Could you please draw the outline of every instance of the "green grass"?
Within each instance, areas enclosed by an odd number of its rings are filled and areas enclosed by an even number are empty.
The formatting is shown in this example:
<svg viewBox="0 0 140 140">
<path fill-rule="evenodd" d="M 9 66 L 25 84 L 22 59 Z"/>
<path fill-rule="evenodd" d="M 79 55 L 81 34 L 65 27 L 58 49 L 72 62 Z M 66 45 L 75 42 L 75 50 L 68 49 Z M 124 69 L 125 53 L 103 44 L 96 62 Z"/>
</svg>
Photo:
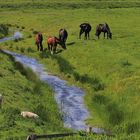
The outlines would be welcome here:
<svg viewBox="0 0 140 140">
<path fill-rule="evenodd" d="M 123 8 L 136 7 L 140 7 L 140 2 L 138 0 L 134 1 L 130 0 L 112 0 L 107 1 L 103 0 L 87 0 L 89 1 L 83 0 L 70 1 L 66 0 L 48 0 L 50 1 L 31 0 L 26 1 L 24 0 L 19 1 L 15 0 L 11 0 L 13 1 L 1 2 L 0 3 L 0 7 L 3 8 L 11 9 L 15 10 L 19 9 L 22 10 L 26 8 L 27 9 L 35 8 L 36 9 L 48 9 L 52 8 L 59 9 L 63 8 L 64 9 L 73 9 L 88 8 L 90 7 L 99 9 L 106 8 Z"/>
<path fill-rule="evenodd" d="M 25 69 L 20 63 L 14 63 L 10 57 L 2 53 L 0 53 L 1 66 L 0 73 L 0 84 L 1 82 L 0 91 L 4 98 L 4 102 L 0 111 L 0 124 L 1 122 L 0 131 L 0 138 L 9 137 L 21 136 L 23 135 L 24 137 L 32 133 L 50 133 L 65 132 L 69 130 L 67 130 L 63 128 L 63 123 L 61 117 L 62 117 L 58 110 L 56 103 L 54 101 L 54 97 L 52 92 L 50 88 L 45 84 L 40 82 L 39 80 L 35 74 L 29 69 Z M 20 116 L 20 112 L 25 110 L 30 111 L 37 113 L 39 115 L 39 119 L 38 120 L 30 119 L 25 119 Z M 20 135 L 18 136 L 18 133 L 20 133 Z"/>
<path fill-rule="evenodd" d="M 1 43 L 1 48 L 6 49 L 37 58 L 40 63 L 44 64 L 46 71 L 57 75 L 63 79 L 65 79 L 71 84 L 81 87 L 85 92 L 85 103 L 90 112 L 91 116 L 86 122 L 92 126 L 102 127 L 110 130 L 117 135 L 115 138 L 109 138 L 118 140 L 131 139 L 139 139 L 140 125 L 140 113 L 139 109 L 140 105 L 139 100 L 140 99 L 139 92 L 140 73 L 139 71 L 140 65 L 139 60 L 140 58 L 139 53 L 140 49 L 139 46 L 140 42 L 139 38 L 140 34 L 140 26 L 139 28 L 140 16 L 139 2 L 126 0 L 123 2 L 113 1 L 91 1 L 93 0 L 86 1 L 82 0 L 72 1 L 63 0 L 60 5 L 60 1 L 38 1 L 33 2 L 29 0 L 28 3 L 22 0 L 23 1 L 8 1 L 8 4 L 4 2 L 0 2 L 0 5 L 6 5 L 7 7 L 1 8 L 0 17 L 1 24 L 10 24 L 12 30 L 20 30 L 23 34 L 24 38 L 25 39 L 17 42 L 9 41 L 5 43 Z M 49 52 L 37 52 L 34 40 L 36 31 L 42 31 L 44 39 L 43 44 L 45 49 L 47 48 L 46 39 L 47 36 L 58 36 L 58 30 L 63 27 L 66 28 L 69 34 L 67 42 L 67 49 L 56 55 L 51 56 Z M 23 87 L 25 87 L 31 92 L 35 86 L 34 82 L 29 82 L 32 85 L 30 89 L 27 78 L 22 80 L 21 75 L 18 71 L 19 74 L 17 79 L 20 86 L 17 86 L 14 82 L 12 83 L 6 80 L 2 80 L 4 87 L 0 85 L 1 90 L 4 90 L 7 95 L 8 100 L 14 100 L 10 97 L 11 91 L 9 88 L 9 83 L 12 84 L 10 88 L 19 92 L 22 88 L 26 91 Z M 94 37 L 96 25 L 103 22 L 107 22 L 110 26 L 113 36 L 112 40 L 103 39 L 103 35 L 102 34 L 100 40 Z M 90 40 L 78 39 L 79 25 L 83 22 L 88 22 L 92 25 L 91 38 Z M 41 133 L 45 132 L 42 127 L 38 127 L 36 132 Z M 108 137 L 104 136 L 95 136 L 99 139 L 109 139 Z M 3 67 L 0 75 L 3 75 L 7 73 Z M 10 72 L 17 71 L 14 66 Z M 44 102 L 44 96 L 42 96 L 41 103 Z M 19 133 L 19 135 L 25 134 L 26 131 Z M 14 129 L 10 133 L 16 134 Z M 23 97 L 22 95 L 19 100 L 21 102 Z M 8 66 L 8 62 L 2 64 Z M 29 121 L 25 127 L 27 130 Z M 16 102 L 13 106 L 14 108 L 17 104 Z M 44 111 L 44 106 L 40 108 Z M 9 103 L 7 107 L 12 106 Z M 99 3 L 101 7 L 97 7 Z M 118 9 L 114 7 L 118 5 Z M 11 30 L 9 34 L 13 34 Z M 40 91 L 39 87 L 35 87 Z M 46 91 L 51 92 L 47 88 Z M 46 105 L 50 105 L 50 103 L 46 103 Z M 19 107 L 24 107 L 24 104 Z M 52 132 L 57 132 L 52 129 Z M 75 7 L 71 6 L 73 3 Z M 38 104 L 36 108 L 40 107 Z M 109 7 L 110 3 L 112 7 Z M 36 98 L 36 92 L 34 98 Z M 8 8 L 9 4 L 11 7 Z M 28 103 L 31 104 L 32 101 Z M 28 5 L 26 9 L 26 5 Z M 14 99 L 18 99 L 19 97 Z"/>
</svg>

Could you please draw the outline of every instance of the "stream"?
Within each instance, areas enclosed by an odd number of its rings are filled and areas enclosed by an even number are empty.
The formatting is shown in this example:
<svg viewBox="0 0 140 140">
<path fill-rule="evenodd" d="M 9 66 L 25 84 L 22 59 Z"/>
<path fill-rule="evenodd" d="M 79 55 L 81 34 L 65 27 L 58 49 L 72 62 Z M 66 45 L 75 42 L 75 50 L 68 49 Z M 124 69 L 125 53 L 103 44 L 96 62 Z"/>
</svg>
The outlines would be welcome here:
<svg viewBox="0 0 140 140">
<path fill-rule="evenodd" d="M 39 76 L 40 80 L 46 83 L 52 88 L 54 92 L 54 96 L 57 103 L 59 107 L 59 109 L 63 114 L 64 127 L 70 128 L 74 130 L 82 130 L 84 131 L 90 126 L 86 125 L 85 120 L 89 118 L 90 116 L 90 115 L 84 104 L 84 95 L 85 95 L 84 91 L 79 88 L 75 86 L 67 85 L 67 81 L 63 80 L 56 76 L 48 74 L 45 70 L 42 64 L 39 63 L 36 59 L 32 58 L 19 54 L 6 50 L 2 50 L 7 54 L 12 55 L 15 59 L 15 61 L 17 61 L 21 63 L 26 67 L 28 67 L 30 68 Z M 103 129 L 94 127 L 93 126 L 92 130 L 94 133 L 101 134 L 106 134 L 106 133 Z M 0 39 L 0 42 L 6 41 L 11 39 L 4 38 L 6 39 Z M 12 39 L 15 37 L 11 37 Z"/>
</svg>

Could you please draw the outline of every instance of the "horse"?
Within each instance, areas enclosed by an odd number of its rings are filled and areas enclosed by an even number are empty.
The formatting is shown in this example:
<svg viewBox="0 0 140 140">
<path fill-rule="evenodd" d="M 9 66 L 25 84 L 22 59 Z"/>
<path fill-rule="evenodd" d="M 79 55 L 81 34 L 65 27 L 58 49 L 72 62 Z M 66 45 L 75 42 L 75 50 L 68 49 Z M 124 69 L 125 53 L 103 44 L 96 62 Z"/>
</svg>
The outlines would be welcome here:
<svg viewBox="0 0 140 140">
<path fill-rule="evenodd" d="M 59 44 L 63 49 L 67 49 L 66 48 L 65 42 L 62 42 L 59 38 L 55 37 L 48 37 L 47 42 L 48 46 L 48 50 L 52 53 L 50 54 L 54 54 L 56 50 L 57 44 Z"/>
<path fill-rule="evenodd" d="M 92 28 L 90 24 L 88 23 L 82 23 L 80 26 L 79 39 L 81 39 L 81 35 L 84 33 L 85 33 L 85 37 L 83 38 L 87 39 L 88 38 L 89 40 L 89 32 L 90 32 Z"/>
<path fill-rule="evenodd" d="M 65 43 L 67 39 L 68 35 L 67 31 L 64 29 L 60 29 L 59 32 L 59 38 L 61 41 Z"/>
<path fill-rule="evenodd" d="M 101 24 L 97 25 L 96 30 L 96 31 L 95 35 L 98 36 L 98 40 L 101 33 L 102 31 L 104 34 L 104 39 L 105 37 L 106 32 L 107 34 L 107 40 L 108 38 L 112 39 L 112 34 L 109 27 L 107 23 L 103 23 L 105 24 Z"/>
<path fill-rule="evenodd" d="M 37 46 L 37 48 L 38 52 L 40 48 L 40 51 L 43 51 L 43 44 L 42 46 L 43 37 L 41 33 L 38 33 L 35 38 L 35 43 Z"/>
</svg>

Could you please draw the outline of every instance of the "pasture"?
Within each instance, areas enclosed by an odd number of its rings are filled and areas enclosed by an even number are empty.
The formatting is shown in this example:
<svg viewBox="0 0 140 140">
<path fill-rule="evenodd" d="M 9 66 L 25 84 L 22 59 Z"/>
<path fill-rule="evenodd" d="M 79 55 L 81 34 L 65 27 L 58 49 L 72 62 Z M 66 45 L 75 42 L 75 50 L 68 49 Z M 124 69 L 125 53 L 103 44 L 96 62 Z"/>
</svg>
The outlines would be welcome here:
<svg viewBox="0 0 140 140">
<path fill-rule="evenodd" d="M 23 35 L 23 40 L 17 41 L 11 41 L 0 43 L 0 49 L 6 49 L 29 56 L 36 58 L 41 63 L 45 66 L 47 72 L 57 75 L 63 79 L 67 80 L 70 85 L 75 85 L 81 88 L 85 91 L 85 103 L 90 113 L 90 117 L 85 123 L 112 131 L 116 136 L 112 138 L 105 136 L 88 136 L 90 140 L 95 137 L 95 139 L 115 139 L 119 140 L 130 139 L 138 140 L 140 131 L 140 113 L 139 109 L 140 105 L 139 98 L 140 100 L 140 56 L 139 54 L 140 50 L 139 46 L 140 42 L 140 28 L 139 24 L 140 20 L 140 2 L 126 0 L 122 2 L 120 1 L 94 1 L 90 0 L 86 1 L 82 0 L 70 1 L 65 0 L 61 1 L 55 0 L 51 1 L 39 0 L 36 1 L 32 0 L 8 0 L 4 2 L 0 1 L 0 24 L 9 24 L 9 36 L 11 36 L 14 31 L 20 31 Z M 6 99 L 4 109 L 0 113 L 0 122 L 4 121 L 4 114 L 12 114 L 9 108 L 12 107 L 14 112 L 17 112 L 22 109 L 34 109 L 34 101 L 37 102 L 40 100 L 45 109 L 51 109 L 50 114 L 47 113 L 48 116 L 55 116 L 51 121 L 51 126 L 49 127 L 42 124 L 42 119 L 40 122 L 34 122 L 27 120 L 23 120 L 17 115 L 16 117 L 18 121 L 14 124 L 15 120 L 12 121 L 10 132 L 8 124 L 4 123 L 4 127 L 0 127 L 0 135 L 3 138 L 9 135 L 20 136 L 31 133 L 46 133 L 65 132 L 70 130 L 63 128 L 63 123 L 60 117 L 56 115 L 59 111 L 53 98 L 53 94 L 50 88 L 46 85 L 41 83 L 39 88 L 33 80 L 29 79 L 17 70 L 13 61 L 7 56 L 1 53 L 0 54 L 0 62 L 1 66 L 0 71 L 0 90 Z M 43 44 L 44 48 L 47 48 L 46 38 L 50 36 L 58 36 L 58 32 L 60 28 L 64 28 L 68 30 L 67 49 L 58 54 L 52 55 L 47 51 L 42 52 L 38 52 L 35 43 L 35 32 L 40 30 L 43 34 Z M 104 39 L 102 33 L 99 40 L 95 36 L 95 30 L 97 25 L 104 22 L 108 23 L 112 32 L 112 40 Z M 79 30 L 80 30 L 79 25 L 84 22 L 89 22 L 92 27 L 90 34 L 90 40 L 84 40 L 84 35 L 78 40 Z M 40 96 L 31 92 L 35 91 L 35 88 L 39 89 Z M 43 120 L 47 124 L 49 120 Z M 28 101 L 28 104 L 24 103 Z"/>
</svg>

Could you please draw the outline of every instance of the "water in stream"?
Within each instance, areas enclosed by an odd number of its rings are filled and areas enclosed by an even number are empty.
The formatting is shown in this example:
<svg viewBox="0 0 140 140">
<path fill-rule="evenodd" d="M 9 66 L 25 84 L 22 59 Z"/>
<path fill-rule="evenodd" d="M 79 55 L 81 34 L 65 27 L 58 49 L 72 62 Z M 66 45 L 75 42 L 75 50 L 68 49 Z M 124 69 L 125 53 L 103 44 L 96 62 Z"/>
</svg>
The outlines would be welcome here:
<svg viewBox="0 0 140 140">
<path fill-rule="evenodd" d="M 85 122 L 86 119 L 89 118 L 89 113 L 84 104 L 84 99 L 83 101 L 84 95 L 84 91 L 77 87 L 73 86 L 67 85 L 67 82 L 65 80 L 61 80 L 60 78 L 56 76 L 50 75 L 46 72 L 45 71 L 43 65 L 39 63 L 36 59 L 27 57 L 27 56 L 22 55 L 18 54 L 5 50 L 3 51 L 6 53 L 12 55 L 15 59 L 15 61 L 17 61 L 21 63 L 25 66 L 30 68 L 39 76 L 41 80 L 45 82 L 50 86 L 51 86 L 54 91 L 55 97 L 55 99 L 59 107 L 60 111 L 64 114 L 63 116 L 64 126 L 75 130 L 86 130 L 88 127 Z M 104 133 L 106 132 L 102 129 L 94 127 L 92 130 L 95 133 Z M 0 42 L 6 41 L 8 39 L 4 38 L 6 39 L 1 39 Z M 12 37 L 11 37 L 12 39 L 14 38 Z M 9 38 L 8 40 L 10 40 Z"/>
</svg>

